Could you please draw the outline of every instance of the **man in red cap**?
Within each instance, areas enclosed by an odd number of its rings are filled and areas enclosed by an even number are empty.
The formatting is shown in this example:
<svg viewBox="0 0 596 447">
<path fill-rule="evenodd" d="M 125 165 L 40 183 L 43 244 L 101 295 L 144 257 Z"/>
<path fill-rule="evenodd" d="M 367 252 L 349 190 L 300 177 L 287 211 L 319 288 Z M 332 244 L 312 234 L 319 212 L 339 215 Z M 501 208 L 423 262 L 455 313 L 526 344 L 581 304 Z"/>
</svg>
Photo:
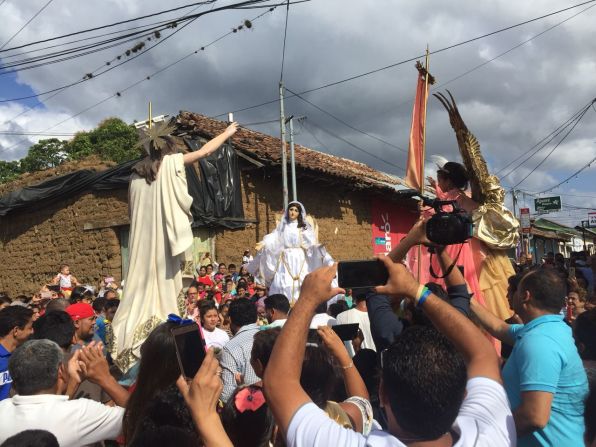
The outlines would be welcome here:
<svg viewBox="0 0 596 447">
<path fill-rule="evenodd" d="M 83 346 L 90 342 L 93 338 L 95 331 L 95 325 L 96 315 L 91 305 L 81 302 L 68 306 L 65 310 L 70 316 L 75 326 L 76 332 L 75 330 L 76 343 Z"/>
</svg>

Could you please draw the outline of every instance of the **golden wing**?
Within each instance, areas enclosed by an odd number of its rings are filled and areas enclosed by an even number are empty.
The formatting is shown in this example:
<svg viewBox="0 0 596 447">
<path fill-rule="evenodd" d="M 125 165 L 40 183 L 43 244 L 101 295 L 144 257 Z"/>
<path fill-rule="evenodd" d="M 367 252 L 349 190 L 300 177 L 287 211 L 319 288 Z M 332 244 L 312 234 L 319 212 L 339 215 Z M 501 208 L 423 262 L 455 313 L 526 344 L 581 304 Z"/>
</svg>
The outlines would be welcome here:
<svg viewBox="0 0 596 447">
<path fill-rule="evenodd" d="M 455 132 L 458 143 L 460 153 L 469 176 L 472 193 L 472 199 L 480 204 L 495 203 L 502 204 L 504 201 L 504 192 L 497 177 L 490 175 L 487 165 L 482 155 L 479 143 L 475 136 L 469 131 L 460 114 L 455 101 L 449 90 L 447 90 L 450 100 L 444 95 L 440 93 L 433 94 L 442 104 L 448 112 L 451 125 Z"/>
</svg>

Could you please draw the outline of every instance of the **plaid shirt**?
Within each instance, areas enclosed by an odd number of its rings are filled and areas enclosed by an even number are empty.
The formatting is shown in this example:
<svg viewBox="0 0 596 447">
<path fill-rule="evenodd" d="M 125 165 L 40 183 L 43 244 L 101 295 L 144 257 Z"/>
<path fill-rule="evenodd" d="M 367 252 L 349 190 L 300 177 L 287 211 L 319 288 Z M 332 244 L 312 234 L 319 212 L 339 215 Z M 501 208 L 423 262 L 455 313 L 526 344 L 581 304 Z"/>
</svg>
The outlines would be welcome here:
<svg viewBox="0 0 596 447">
<path fill-rule="evenodd" d="M 229 342 L 224 346 L 220 364 L 222 368 L 222 378 L 224 386 L 221 398 L 225 403 L 229 399 L 237 387 L 236 380 L 234 376 L 236 372 L 240 373 L 243 377 L 243 384 L 250 385 L 260 381 L 250 363 L 251 352 L 254 340 L 254 335 L 259 331 L 259 327 L 256 323 L 243 326 Z"/>
</svg>

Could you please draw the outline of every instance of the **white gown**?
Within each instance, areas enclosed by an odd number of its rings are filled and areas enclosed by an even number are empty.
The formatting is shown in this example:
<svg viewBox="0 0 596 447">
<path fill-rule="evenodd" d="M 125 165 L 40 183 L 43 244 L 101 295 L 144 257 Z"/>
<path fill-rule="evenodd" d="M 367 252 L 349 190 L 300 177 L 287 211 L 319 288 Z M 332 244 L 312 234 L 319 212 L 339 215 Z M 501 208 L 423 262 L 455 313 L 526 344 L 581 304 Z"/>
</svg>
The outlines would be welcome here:
<svg viewBox="0 0 596 447">
<path fill-rule="evenodd" d="M 182 281 L 181 266 L 186 249 L 192 245 L 193 239 L 191 226 L 192 216 L 190 212 L 193 197 L 188 194 L 185 169 L 182 154 L 172 154 L 163 158 L 156 180 L 149 184 L 140 176 L 133 174 L 129 190 L 130 238 L 130 257 L 129 268 L 121 302 L 112 323 L 114 339 L 110 352 L 115 363 L 124 373 L 140 358 L 140 346 L 155 327 L 165 321 L 170 313 L 184 315 L 184 299 L 180 295 L 183 286 Z"/>
<path fill-rule="evenodd" d="M 315 234 L 310 224 L 306 222 L 306 212 L 303 205 L 299 204 L 302 210 L 302 215 L 306 224 L 306 228 L 298 228 L 298 221 L 287 221 L 287 211 L 284 211 L 284 216 L 275 231 L 265 236 L 262 242 L 262 247 L 253 260 L 247 266 L 248 271 L 260 282 L 266 284 L 269 288 L 269 295 L 282 294 L 286 296 L 292 304 L 298 299 L 300 288 L 305 276 L 312 271 L 324 265 L 330 265 L 334 262 L 323 245 L 319 244 Z"/>
</svg>

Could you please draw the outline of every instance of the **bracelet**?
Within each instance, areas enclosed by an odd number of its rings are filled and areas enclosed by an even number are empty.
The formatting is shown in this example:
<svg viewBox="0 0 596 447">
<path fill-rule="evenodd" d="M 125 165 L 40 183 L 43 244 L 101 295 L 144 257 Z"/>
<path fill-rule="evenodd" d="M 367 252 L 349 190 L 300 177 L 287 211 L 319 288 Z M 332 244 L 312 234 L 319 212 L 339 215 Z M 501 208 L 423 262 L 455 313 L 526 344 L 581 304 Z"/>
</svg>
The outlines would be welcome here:
<svg viewBox="0 0 596 447">
<path fill-rule="evenodd" d="M 345 370 L 349 369 L 355 366 L 354 365 L 353 361 L 352 360 L 347 366 L 341 366 L 342 369 Z"/>
<path fill-rule="evenodd" d="M 427 288 L 423 287 L 422 291 L 423 292 L 418 294 L 418 298 L 416 300 L 416 307 L 420 309 L 428 297 L 432 292 Z"/>
</svg>

